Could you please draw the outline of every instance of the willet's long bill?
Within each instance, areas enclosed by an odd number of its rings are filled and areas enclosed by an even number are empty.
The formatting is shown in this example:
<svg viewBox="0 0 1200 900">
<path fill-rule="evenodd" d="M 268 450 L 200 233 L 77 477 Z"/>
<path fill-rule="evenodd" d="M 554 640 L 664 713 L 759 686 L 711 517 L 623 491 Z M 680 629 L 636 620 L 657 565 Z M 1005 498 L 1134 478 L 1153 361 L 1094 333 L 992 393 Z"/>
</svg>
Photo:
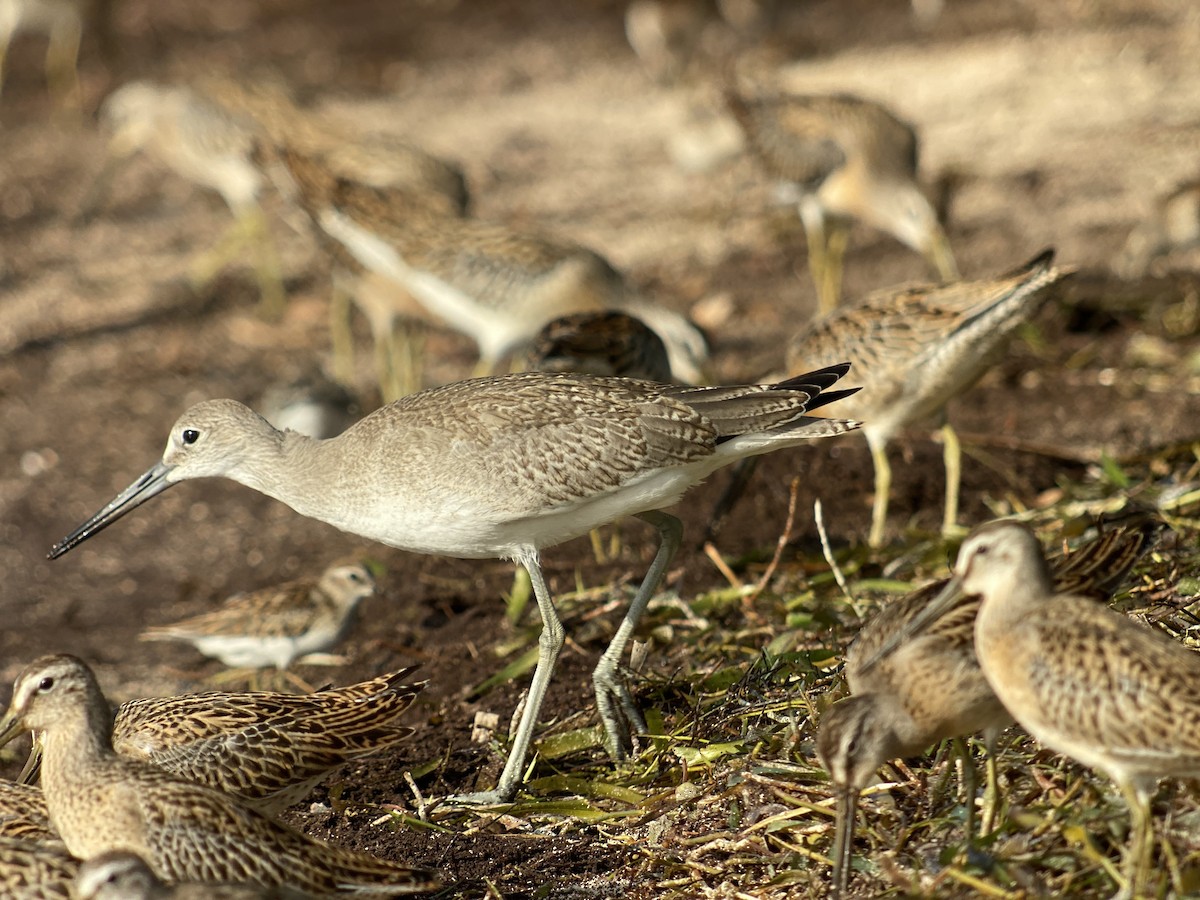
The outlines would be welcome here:
<svg viewBox="0 0 1200 900">
<path fill-rule="evenodd" d="M 809 416 L 807 412 L 851 394 L 853 390 L 828 391 L 849 369 L 841 363 L 769 386 L 679 387 L 610 377 L 525 373 L 459 382 L 406 397 L 373 413 L 337 437 L 323 441 L 277 430 L 242 404 L 229 400 L 205 401 L 191 408 L 175 423 L 162 460 L 50 551 L 56 558 L 179 480 L 209 476 L 227 477 L 280 500 L 303 514 L 400 549 L 462 557 L 514 559 L 529 571 L 543 623 L 538 662 L 520 723 L 497 789 L 468 798 L 480 802 L 510 800 L 519 788 L 525 756 L 564 633 L 539 564 L 539 551 L 624 516 L 635 515 L 659 530 L 660 544 L 647 575 L 592 677 L 610 755 L 622 759 L 632 730 L 645 732 L 645 724 L 616 670 L 630 637 L 682 539 L 680 520 L 661 511 L 716 469 L 742 458 L 853 430 L 858 422 Z"/>
</svg>

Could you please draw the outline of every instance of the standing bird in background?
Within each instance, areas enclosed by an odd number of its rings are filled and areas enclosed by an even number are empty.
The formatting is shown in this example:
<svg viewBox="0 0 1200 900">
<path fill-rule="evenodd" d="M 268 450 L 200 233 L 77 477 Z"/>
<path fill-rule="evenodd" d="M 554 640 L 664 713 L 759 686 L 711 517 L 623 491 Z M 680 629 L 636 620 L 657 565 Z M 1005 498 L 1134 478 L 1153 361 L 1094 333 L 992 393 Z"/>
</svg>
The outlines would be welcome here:
<svg viewBox="0 0 1200 900">
<path fill-rule="evenodd" d="M 918 143 L 914 129 L 880 104 L 850 95 L 775 96 L 748 98 L 733 90 L 726 92 L 726 103 L 745 133 L 749 146 L 769 175 L 782 181 L 797 204 L 807 239 L 810 270 L 817 289 L 820 314 L 828 314 L 836 307 L 840 293 L 843 259 L 851 221 L 858 220 L 890 234 L 925 257 L 944 282 L 959 278 L 953 253 L 932 205 L 917 185 Z"/>
</svg>

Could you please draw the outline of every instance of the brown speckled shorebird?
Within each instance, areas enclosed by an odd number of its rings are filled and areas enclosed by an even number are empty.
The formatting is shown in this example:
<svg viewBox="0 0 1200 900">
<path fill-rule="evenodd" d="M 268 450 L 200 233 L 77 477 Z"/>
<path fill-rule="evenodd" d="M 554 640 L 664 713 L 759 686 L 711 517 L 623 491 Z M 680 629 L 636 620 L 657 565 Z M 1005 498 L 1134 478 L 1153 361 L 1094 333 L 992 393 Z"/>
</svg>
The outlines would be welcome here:
<svg viewBox="0 0 1200 900">
<path fill-rule="evenodd" d="M 17 34 L 23 32 L 41 32 L 47 34 L 48 42 L 45 59 L 45 73 L 51 91 L 62 104 L 78 109 L 81 103 L 81 92 L 77 71 L 77 59 L 89 0 L 3 0 L 0 4 L 0 90 L 3 89 L 5 63 L 10 43 Z"/>
<path fill-rule="evenodd" d="M 33 841 L 0 836 L 0 895 L 7 900 L 73 900 L 72 888 L 79 865 L 78 860 L 71 856 L 61 844 L 45 844 Z"/>
<path fill-rule="evenodd" d="M 180 778 L 225 792 L 265 815 L 276 815 L 306 797 L 318 783 L 344 764 L 389 749 L 411 736 L 413 729 L 399 722 L 425 684 L 404 682 L 413 671 L 412 667 L 364 682 L 305 695 L 267 692 L 211 692 L 129 700 L 118 708 L 112 727 L 112 749 L 125 758 L 153 763 Z M 39 766 L 36 750 L 22 775 L 29 779 Z"/>
<path fill-rule="evenodd" d="M 997 521 L 978 527 L 961 546 L 952 582 L 909 625 L 904 636 L 921 633 L 965 592 L 982 598 L 974 629 L 976 655 L 989 684 L 1014 719 L 1038 741 L 1110 776 L 1128 803 L 1134 821 L 1119 897 L 1143 897 L 1154 840 L 1150 804 L 1160 778 L 1196 778 L 1200 773 L 1200 655 L 1157 631 L 1081 596 L 1057 591 L 1037 537 L 1026 527 L 1013 521 Z"/>
<path fill-rule="evenodd" d="M 43 751 L 42 782 L 51 821 L 73 856 L 86 859 L 113 850 L 129 850 L 143 856 L 161 878 L 173 881 L 249 882 L 267 886 L 282 885 L 321 894 L 357 890 L 389 895 L 428 889 L 436 885 L 427 873 L 317 841 L 247 807 L 222 792 L 187 782 L 152 764 L 123 758 L 111 748 L 111 711 L 90 668 L 70 655 L 39 658 L 18 676 L 9 710 L 0 725 L 0 746 L 26 729 L 41 733 Z"/>
<path fill-rule="evenodd" d="M 878 103 L 850 95 L 814 96 L 777 95 L 749 98 L 730 90 L 726 96 L 729 108 L 742 127 L 750 147 L 768 173 L 786 184 L 794 193 L 806 234 L 811 274 L 817 287 L 820 313 L 830 313 L 837 304 L 841 284 L 842 262 L 850 221 L 859 220 L 888 233 L 926 257 L 943 281 L 959 278 L 951 248 L 932 206 L 917 184 L 918 146 L 914 129 Z"/>
<path fill-rule="evenodd" d="M 0 837 L 17 839 L 32 842 L 42 842 L 58 840 L 58 836 L 51 825 L 42 792 L 36 787 L 0 779 Z"/>
<path fill-rule="evenodd" d="M 1174 251 L 1187 249 L 1200 245 L 1200 181 L 1192 181 L 1180 185 L 1158 198 L 1149 217 L 1134 227 L 1114 264 L 1114 270 L 1121 278 L 1132 279 L 1144 276 L 1155 260 Z"/>
<path fill-rule="evenodd" d="M 74 900 L 303 900 L 312 896 L 281 887 L 262 887 L 253 885 L 185 884 L 166 885 L 160 880 L 141 857 L 134 853 L 125 851 L 111 851 L 80 864 L 74 887 Z"/>
<path fill-rule="evenodd" d="M 216 609 L 170 625 L 147 628 L 141 634 L 142 640 L 175 640 L 190 643 L 202 654 L 218 659 L 230 668 L 256 670 L 273 667 L 283 673 L 294 661 L 327 662 L 326 652 L 344 637 L 351 624 L 354 612 L 361 601 L 373 595 L 375 582 L 368 568 L 360 563 L 330 565 L 318 579 L 303 579 L 253 592 L 233 596 Z"/>
<path fill-rule="evenodd" d="M 117 164 L 136 153 L 144 151 L 187 180 L 220 193 L 236 220 L 213 248 L 192 262 L 191 279 L 200 286 L 210 281 L 243 244 L 253 247 L 254 263 L 265 310 L 272 315 L 282 314 L 284 297 L 279 260 L 269 234 L 267 218 L 259 202 L 265 179 L 250 159 L 260 130 L 252 120 L 223 108 L 189 87 L 137 81 L 124 84 L 105 99 L 99 117 L 109 137 L 109 160 L 96 179 L 84 208 L 90 212 L 105 194 Z"/>
<path fill-rule="evenodd" d="M 395 282 L 437 320 L 470 337 L 479 349 L 478 373 L 492 372 L 503 358 L 529 341 L 548 320 L 571 313 L 616 309 L 636 316 L 656 331 L 667 346 L 673 370 L 682 381 L 703 381 L 702 365 L 708 349 L 702 334 L 686 317 L 635 295 L 621 274 L 594 251 L 569 242 L 516 231 L 500 225 L 430 214 L 403 192 L 391 191 L 340 176 L 318 159 L 286 146 L 263 152 L 264 166 L 279 160 L 293 177 L 300 203 L 324 235 L 338 265 L 355 274 L 372 271 Z"/>
<path fill-rule="evenodd" d="M 609 311 L 594 313 L 582 313 L 561 317 L 548 322 L 534 338 L 524 357 L 524 369 L 545 372 L 566 372 L 634 378 L 670 384 L 673 380 L 667 349 L 657 334 L 637 318 L 621 312 Z"/>
<path fill-rule="evenodd" d="M 714 471 L 741 458 L 840 434 L 857 427 L 857 422 L 813 417 L 807 413 L 847 395 L 830 389 L 849 369 L 839 364 L 773 385 L 691 388 L 596 376 L 526 373 L 460 382 L 414 394 L 376 411 L 339 436 L 324 442 L 277 431 L 245 406 L 230 400 L 207 401 L 190 408 L 173 426 L 162 461 L 50 551 L 56 558 L 180 480 L 209 476 L 224 476 L 279 499 L 300 513 L 397 548 L 460 557 L 513 559 L 529 572 L 543 623 L 538 662 L 520 723 L 497 789 L 465 799 L 486 802 L 511 800 L 519 788 L 540 706 L 565 635 L 539 562 L 540 551 L 627 515 L 638 516 L 657 530 L 661 540 L 651 567 L 592 678 L 611 756 L 624 758 L 631 729 L 643 734 L 646 726 L 617 670 L 627 645 L 682 538 L 680 520 L 661 511 Z"/>
<path fill-rule="evenodd" d="M 974 767 L 961 737 L 983 731 L 987 754 L 988 784 L 984 797 L 983 834 L 989 833 L 999 797 L 994 742 L 1012 719 L 983 676 L 974 653 L 974 625 L 979 606 L 978 597 L 961 595 L 948 611 L 924 630 L 892 648 L 891 644 L 950 582 L 941 579 L 883 607 L 859 633 L 846 654 L 844 671 L 852 696 L 832 706 L 821 720 L 816 751 L 839 791 L 838 821 L 833 853 L 835 891 L 847 889 L 858 795 L 887 760 L 919 754 L 938 741 L 954 738 L 963 761 L 967 840 L 974 838 Z M 1108 600 L 1155 539 L 1160 524 L 1148 518 L 1139 523 L 1110 530 L 1051 564 L 1055 589 L 1085 595 L 1095 602 Z"/>
<path fill-rule="evenodd" d="M 993 279 L 883 291 L 811 323 L 788 345 L 788 368 L 848 359 L 863 390 L 839 409 L 864 422 L 862 431 L 870 447 L 875 469 L 875 492 L 869 543 L 877 548 L 883 541 L 891 479 L 885 448 L 895 434 L 910 425 L 932 417 L 941 418 L 946 472 L 946 497 L 942 530 L 948 534 L 956 527 L 962 453 L 955 433 L 943 416 L 946 403 L 972 386 L 1001 355 L 1011 334 L 1037 311 L 1049 295 L 1048 288 L 1073 270 L 1052 266 L 1053 251 L 1046 251 L 1015 271 Z"/>
</svg>

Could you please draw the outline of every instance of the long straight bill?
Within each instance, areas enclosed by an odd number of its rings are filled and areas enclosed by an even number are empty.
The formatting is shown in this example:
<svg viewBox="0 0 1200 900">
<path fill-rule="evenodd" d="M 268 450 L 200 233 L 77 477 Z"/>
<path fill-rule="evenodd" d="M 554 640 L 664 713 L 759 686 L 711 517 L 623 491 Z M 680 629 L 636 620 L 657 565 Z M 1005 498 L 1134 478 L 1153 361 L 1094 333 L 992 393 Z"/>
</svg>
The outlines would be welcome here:
<svg viewBox="0 0 1200 900">
<path fill-rule="evenodd" d="M 850 873 L 850 867 L 859 796 L 859 791 L 849 786 L 841 789 L 838 799 L 837 817 L 835 839 L 832 856 L 833 865 L 831 899 L 836 900 L 844 894 L 848 888 Z"/>
<path fill-rule="evenodd" d="M 56 559 L 100 531 L 143 503 L 170 487 L 174 483 L 167 479 L 172 467 L 160 462 L 145 473 L 101 510 L 59 542 L 54 545 L 48 555 L 48 559 Z"/>
</svg>

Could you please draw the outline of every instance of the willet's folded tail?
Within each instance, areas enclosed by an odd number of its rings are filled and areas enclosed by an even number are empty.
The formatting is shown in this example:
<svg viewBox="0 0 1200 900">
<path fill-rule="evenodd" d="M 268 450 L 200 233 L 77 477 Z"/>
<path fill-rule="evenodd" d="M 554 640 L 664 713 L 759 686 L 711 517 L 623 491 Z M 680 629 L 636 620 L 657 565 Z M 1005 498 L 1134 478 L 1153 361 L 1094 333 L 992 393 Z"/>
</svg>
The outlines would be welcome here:
<svg viewBox="0 0 1200 900">
<path fill-rule="evenodd" d="M 920 633 L 964 592 L 981 597 L 974 637 L 979 665 L 993 690 L 1015 720 L 1038 741 L 1110 776 L 1130 807 L 1133 823 L 1120 898 L 1142 896 L 1153 842 L 1150 802 L 1160 777 L 1200 777 L 1200 655 L 1155 630 L 1081 596 L 1057 592 L 1037 538 L 1026 526 L 1010 521 L 997 521 L 978 527 L 961 546 L 953 581 L 906 628 L 907 634 Z"/>
<path fill-rule="evenodd" d="M 853 430 L 858 422 L 805 415 L 854 391 L 828 391 L 849 369 L 841 363 L 773 385 L 693 388 L 593 376 L 526 373 L 460 382 L 412 395 L 374 412 L 339 436 L 322 442 L 276 429 L 243 405 L 229 400 L 206 401 L 189 409 L 174 425 L 162 460 L 50 551 L 56 558 L 178 481 L 205 476 L 224 476 L 279 499 L 300 513 L 401 549 L 460 557 L 513 559 L 529 571 L 544 626 L 529 697 L 498 787 L 481 798 L 510 800 L 517 790 L 536 719 L 564 634 L 539 564 L 539 552 L 623 516 L 636 515 L 660 531 L 660 546 L 646 577 L 593 676 L 607 747 L 615 758 L 623 757 L 631 728 L 644 731 L 644 723 L 616 670 L 626 645 L 681 540 L 680 520 L 661 512 L 713 471 L 738 459 Z"/>
<path fill-rule="evenodd" d="M 920 754 L 937 742 L 983 731 L 987 754 L 988 785 L 984 797 L 983 834 L 989 832 L 999 799 L 994 742 L 1012 719 L 985 679 L 974 652 L 974 626 L 980 599 L 962 594 L 946 613 L 922 631 L 899 643 L 895 640 L 950 582 L 946 578 L 925 586 L 883 607 L 861 630 L 846 653 L 844 671 L 852 696 L 833 705 L 821 719 L 817 745 L 818 755 L 839 790 L 839 813 L 833 854 L 835 891 L 847 888 L 858 795 L 887 760 Z M 1162 522 L 1149 516 L 1104 532 L 1075 551 L 1051 562 L 1056 591 L 1067 590 L 1106 602 L 1157 538 Z M 963 763 L 967 839 L 974 839 L 974 770 L 966 745 L 956 739 Z"/>
<path fill-rule="evenodd" d="M 241 804 L 227 794 L 179 779 L 157 766 L 121 757 L 111 747 L 111 709 L 89 667 L 74 656 L 51 656 L 34 661 L 16 680 L 12 701 L 0 727 L 0 746 L 27 729 L 41 733 L 43 748 L 42 782 L 50 819 L 71 854 L 85 859 L 113 850 L 130 850 L 142 856 L 160 877 L 170 881 L 249 882 L 267 886 L 282 885 L 314 893 L 371 892 L 383 895 L 410 893 L 437 886 L 430 874 L 315 840 Z"/>
<path fill-rule="evenodd" d="M 127 701 L 118 708 L 113 724 L 112 746 L 122 757 L 150 762 L 185 780 L 224 791 L 250 807 L 273 816 L 306 797 L 317 784 L 343 764 L 391 748 L 411 736 L 413 729 L 399 722 L 426 683 L 405 683 L 414 666 L 358 684 L 306 694 L 263 692 L 207 692 Z M 35 777 L 39 752 L 35 749 L 21 776 L 23 780 Z"/>
<path fill-rule="evenodd" d="M 887 232 L 928 259 L 944 281 L 959 278 L 950 246 L 933 208 L 916 182 L 918 146 L 915 130 L 880 104 L 851 95 L 789 95 L 748 98 L 729 90 L 725 100 L 745 133 L 750 147 L 770 175 L 783 181 L 795 194 L 808 245 L 811 274 L 817 287 L 820 313 L 830 313 L 837 304 L 849 221 L 857 219 Z"/>
</svg>

